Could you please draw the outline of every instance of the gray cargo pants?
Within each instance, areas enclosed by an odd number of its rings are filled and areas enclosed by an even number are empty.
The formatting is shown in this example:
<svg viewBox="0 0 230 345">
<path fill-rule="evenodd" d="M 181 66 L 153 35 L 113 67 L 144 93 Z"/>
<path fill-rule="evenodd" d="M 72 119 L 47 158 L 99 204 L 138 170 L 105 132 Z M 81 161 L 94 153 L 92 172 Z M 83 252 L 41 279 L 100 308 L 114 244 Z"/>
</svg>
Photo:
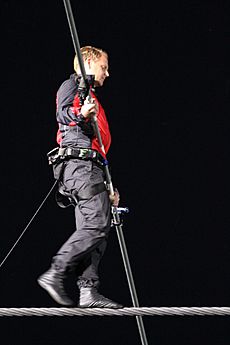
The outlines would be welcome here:
<svg viewBox="0 0 230 345">
<path fill-rule="evenodd" d="M 81 192 L 90 188 L 96 184 L 104 182 L 104 172 L 102 167 L 91 161 L 76 159 L 71 159 L 65 163 L 65 167 L 63 173 L 62 181 L 66 191 L 73 193 L 77 199 L 77 204 L 75 207 L 75 212 L 76 230 L 64 244 L 52 259 L 52 267 L 64 274 L 74 270 L 78 273 L 78 285 L 92 286 L 92 284 L 96 286 L 99 282 L 98 270 L 98 266 L 106 248 L 107 240 L 111 224 L 110 200 L 107 189 L 95 195 L 81 199 Z"/>
</svg>

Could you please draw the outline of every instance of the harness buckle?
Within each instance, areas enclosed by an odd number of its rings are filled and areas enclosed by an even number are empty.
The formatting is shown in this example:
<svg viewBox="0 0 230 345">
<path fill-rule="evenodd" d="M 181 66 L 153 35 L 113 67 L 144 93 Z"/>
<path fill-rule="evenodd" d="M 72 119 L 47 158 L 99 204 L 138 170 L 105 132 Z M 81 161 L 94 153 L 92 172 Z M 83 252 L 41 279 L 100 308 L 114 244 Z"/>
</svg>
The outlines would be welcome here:
<svg viewBox="0 0 230 345">
<path fill-rule="evenodd" d="M 64 157 L 66 154 L 66 148 L 62 148 L 60 147 L 58 151 L 58 155 L 61 157 Z"/>
<path fill-rule="evenodd" d="M 70 147 L 66 147 L 64 148 L 60 148 L 61 152 L 64 157 L 67 157 L 72 156 L 72 148 Z"/>
<path fill-rule="evenodd" d="M 92 151 L 86 148 L 80 148 L 79 152 L 79 156 L 77 157 L 84 159 L 90 158 L 90 151 Z"/>
<path fill-rule="evenodd" d="M 53 149 L 47 153 L 48 163 L 51 165 L 57 162 L 59 155 L 59 147 L 57 147 Z"/>
</svg>

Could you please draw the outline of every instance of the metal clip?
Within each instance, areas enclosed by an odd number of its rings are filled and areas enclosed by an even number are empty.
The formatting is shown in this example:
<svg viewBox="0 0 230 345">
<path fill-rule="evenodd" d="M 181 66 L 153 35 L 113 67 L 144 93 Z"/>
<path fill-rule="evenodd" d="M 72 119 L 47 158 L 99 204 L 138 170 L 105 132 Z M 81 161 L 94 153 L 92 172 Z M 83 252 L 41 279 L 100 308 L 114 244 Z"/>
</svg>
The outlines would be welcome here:
<svg viewBox="0 0 230 345">
<path fill-rule="evenodd" d="M 81 148 L 79 154 L 79 158 L 86 158 L 88 153 L 89 149 L 87 149 Z"/>
<path fill-rule="evenodd" d="M 59 148 L 58 152 L 58 156 L 62 156 L 61 157 L 65 156 L 66 148 Z"/>
</svg>

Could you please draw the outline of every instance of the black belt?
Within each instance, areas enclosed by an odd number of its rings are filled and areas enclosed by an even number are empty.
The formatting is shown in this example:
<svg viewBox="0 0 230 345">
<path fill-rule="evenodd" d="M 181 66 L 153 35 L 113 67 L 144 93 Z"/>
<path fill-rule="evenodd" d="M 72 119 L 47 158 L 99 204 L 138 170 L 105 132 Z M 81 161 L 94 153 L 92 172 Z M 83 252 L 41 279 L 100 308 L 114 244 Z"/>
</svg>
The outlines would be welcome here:
<svg viewBox="0 0 230 345">
<path fill-rule="evenodd" d="M 57 147 L 51 151 L 47 154 L 48 158 L 50 164 L 55 164 L 66 159 L 73 158 L 77 158 L 85 160 L 91 160 L 96 162 L 103 166 L 108 164 L 107 160 L 97 151 L 87 148 L 74 148 L 70 147 L 62 148 Z"/>
</svg>

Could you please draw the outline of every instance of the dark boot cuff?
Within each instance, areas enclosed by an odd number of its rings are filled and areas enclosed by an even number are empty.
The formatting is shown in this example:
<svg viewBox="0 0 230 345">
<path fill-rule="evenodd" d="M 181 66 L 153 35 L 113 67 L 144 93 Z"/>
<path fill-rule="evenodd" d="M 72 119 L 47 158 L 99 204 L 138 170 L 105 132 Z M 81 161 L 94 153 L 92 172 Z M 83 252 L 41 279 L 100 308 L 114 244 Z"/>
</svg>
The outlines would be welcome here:
<svg viewBox="0 0 230 345">
<path fill-rule="evenodd" d="M 77 280 L 77 285 L 79 289 L 83 287 L 91 287 L 98 288 L 99 286 L 99 282 L 98 280 L 88 279 L 83 277 L 79 277 L 78 282 Z"/>
</svg>

